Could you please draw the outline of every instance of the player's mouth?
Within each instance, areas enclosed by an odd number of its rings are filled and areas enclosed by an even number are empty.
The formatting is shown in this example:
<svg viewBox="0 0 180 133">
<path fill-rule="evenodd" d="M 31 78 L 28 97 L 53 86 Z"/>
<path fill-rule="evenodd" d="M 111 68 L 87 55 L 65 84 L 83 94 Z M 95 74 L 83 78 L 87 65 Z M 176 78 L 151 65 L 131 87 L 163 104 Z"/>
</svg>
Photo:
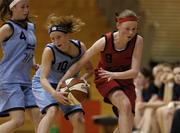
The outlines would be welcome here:
<svg viewBox="0 0 180 133">
<path fill-rule="evenodd" d="M 129 36 L 128 35 L 128 39 L 131 39 L 133 37 Z"/>
<path fill-rule="evenodd" d="M 58 44 L 57 47 L 59 48 L 63 45 L 60 44 Z"/>
<path fill-rule="evenodd" d="M 27 14 L 24 14 L 24 16 L 28 16 L 28 12 Z"/>
</svg>

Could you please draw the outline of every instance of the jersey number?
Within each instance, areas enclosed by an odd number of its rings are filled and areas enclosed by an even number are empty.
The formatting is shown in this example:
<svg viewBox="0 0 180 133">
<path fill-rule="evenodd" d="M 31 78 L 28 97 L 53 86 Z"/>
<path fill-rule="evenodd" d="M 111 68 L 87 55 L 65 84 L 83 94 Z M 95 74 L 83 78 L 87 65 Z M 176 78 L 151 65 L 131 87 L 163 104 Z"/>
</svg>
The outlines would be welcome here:
<svg viewBox="0 0 180 133">
<path fill-rule="evenodd" d="M 26 63 L 27 63 L 32 60 L 33 56 L 33 54 L 31 53 L 24 53 L 25 56 L 23 62 Z M 23 31 L 22 31 L 20 35 L 20 39 L 22 40 L 26 40 L 26 37 Z M 29 45 L 29 44 L 28 43 L 28 45 Z"/>
<path fill-rule="evenodd" d="M 25 56 L 23 62 L 26 63 L 27 63 L 32 60 L 33 56 L 33 54 L 31 53 L 24 53 Z"/>
<path fill-rule="evenodd" d="M 68 65 L 68 62 L 66 61 L 62 61 L 64 62 L 60 62 L 57 69 L 59 72 L 59 70 L 62 71 L 66 70 Z"/>
<path fill-rule="evenodd" d="M 20 39 L 26 40 L 26 37 L 24 33 L 23 34 L 23 30 L 20 35 Z"/>
<path fill-rule="evenodd" d="M 105 56 L 107 64 L 108 63 L 112 63 L 112 55 L 111 54 L 106 54 Z"/>
</svg>

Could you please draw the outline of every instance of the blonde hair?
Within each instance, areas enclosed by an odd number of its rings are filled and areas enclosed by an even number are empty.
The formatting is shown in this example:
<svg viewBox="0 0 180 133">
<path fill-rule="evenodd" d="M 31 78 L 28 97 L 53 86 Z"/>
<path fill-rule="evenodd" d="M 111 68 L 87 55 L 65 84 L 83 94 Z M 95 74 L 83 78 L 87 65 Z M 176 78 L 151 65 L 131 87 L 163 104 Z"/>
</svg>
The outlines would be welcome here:
<svg viewBox="0 0 180 133">
<path fill-rule="evenodd" d="M 126 9 L 120 13 L 115 12 L 117 13 L 115 13 L 117 19 L 119 19 L 129 17 L 133 17 L 137 18 L 138 21 L 139 18 L 135 12 L 131 10 L 127 9 Z"/>
<path fill-rule="evenodd" d="M 60 26 L 66 29 L 66 33 L 71 33 L 78 32 L 82 29 L 80 28 L 86 24 L 80 20 L 82 19 L 76 18 L 72 15 L 68 16 L 57 16 L 54 14 L 52 14 L 48 16 L 47 23 L 47 28 L 49 29 L 54 26 Z"/>
<path fill-rule="evenodd" d="M 158 74 L 156 73 L 163 72 L 163 66 L 164 68 L 163 64 L 159 64 L 154 67 L 153 68 L 152 72 L 154 77 L 155 76 Z"/>
</svg>

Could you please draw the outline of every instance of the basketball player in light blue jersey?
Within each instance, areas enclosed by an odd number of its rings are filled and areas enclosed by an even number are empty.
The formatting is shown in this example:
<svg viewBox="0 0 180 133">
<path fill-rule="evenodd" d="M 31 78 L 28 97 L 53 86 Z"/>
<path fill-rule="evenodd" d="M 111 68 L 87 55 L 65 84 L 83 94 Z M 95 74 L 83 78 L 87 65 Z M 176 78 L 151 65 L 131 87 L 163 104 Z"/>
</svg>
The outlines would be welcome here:
<svg viewBox="0 0 180 133">
<path fill-rule="evenodd" d="M 32 93 L 31 72 L 32 68 L 37 65 L 33 61 L 36 39 L 34 32 L 34 25 L 28 21 L 29 8 L 28 0 L 2 0 L 0 7 L 0 11 L 1 21 L 8 17 L 11 17 L 6 20 L 4 24 L 0 29 L 0 43 L 2 47 L 3 51 L 3 58 L 1 59 L 0 66 L 0 115 L 5 115 L 3 116 L 9 115 L 11 119 L 8 121 L 0 125 L 0 133 L 11 133 L 17 128 L 23 125 L 24 121 L 24 111 L 26 110 L 32 121 L 35 127 L 35 131 L 37 129 L 40 119 L 41 114 L 35 102 L 35 98 Z"/>
<path fill-rule="evenodd" d="M 44 50 L 42 57 L 42 61 L 41 66 L 37 71 L 33 79 L 33 92 L 36 98 L 36 101 L 41 110 L 46 115 L 42 119 L 39 125 L 38 129 L 38 133 L 48 133 L 55 117 L 56 117 L 59 110 L 60 109 L 63 111 L 66 119 L 69 119 L 73 127 L 73 133 L 85 133 L 84 117 L 83 113 L 83 109 L 81 105 L 68 105 L 69 103 L 67 96 L 67 93 L 59 92 L 61 91 L 56 90 L 58 83 L 62 77 L 66 72 L 72 64 L 79 60 L 84 53 L 86 49 L 84 44 L 77 40 L 70 39 L 70 34 L 79 31 L 84 24 L 81 20 L 76 18 L 72 16 L 62 16 L 50 15 L 48 19 L 48 23 L 49 35 L 52 43 L 47 44 Z M 86 73 L 80 78 L 86 79 L 93 74 L 93 69 L 92 64 L 89 62 L 85 65 Z"/>
</svg>

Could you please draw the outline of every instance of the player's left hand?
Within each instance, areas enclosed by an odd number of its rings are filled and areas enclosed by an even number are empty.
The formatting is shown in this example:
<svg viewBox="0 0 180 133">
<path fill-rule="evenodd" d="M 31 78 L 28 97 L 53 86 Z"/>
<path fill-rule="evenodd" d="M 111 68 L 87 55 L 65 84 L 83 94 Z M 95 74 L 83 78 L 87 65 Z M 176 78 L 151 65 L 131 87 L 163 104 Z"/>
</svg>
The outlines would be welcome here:
<svg viewBox="0 0 180 133">
<path fill-rule="evenodd" d="M 105 78 L 109 81 L 113 79 L 114 79 L 115 74 L 112 72 L 105 70 L 102 68 L 101 68 L 97 71 L 99 72 L 99 76 L 102 78 Z"/>
<path fill-rule="evenodd" d="M 34 71 L 35 70 L 36 70 L 41 66 L 38 64 L 33 64 Z"/>
<path fill-rule="evenodd" d="M 90 86 L 87 80 L 85 79 L 87 78 L 81 77 L 79 78 L 82 80 L 83 80 L 86 86 L 86 87 L 90 87 Z"/>
</svg>

